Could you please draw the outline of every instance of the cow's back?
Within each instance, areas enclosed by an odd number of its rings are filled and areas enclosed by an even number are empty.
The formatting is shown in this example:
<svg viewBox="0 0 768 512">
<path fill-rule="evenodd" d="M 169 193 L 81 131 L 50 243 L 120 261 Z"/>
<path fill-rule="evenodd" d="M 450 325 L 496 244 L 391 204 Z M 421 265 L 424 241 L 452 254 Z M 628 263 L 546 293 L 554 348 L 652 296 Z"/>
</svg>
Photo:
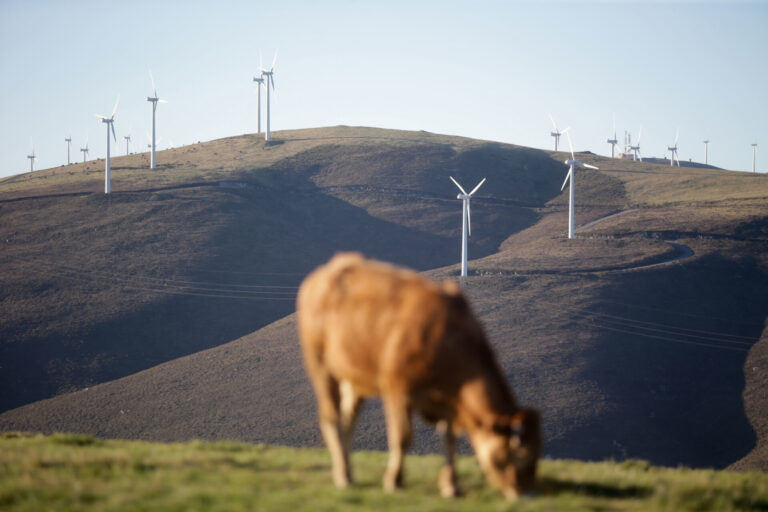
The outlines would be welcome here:
<svg viewBox="0 0 768 512">
<path fill-rule="evenodd" d="M 446 344 L 453 342 L 447 334 L 451 323 L 468 316 L 470 321 L 474 321 L 455 283 L 440 285 L 424 279 L 413 272 L 375 261 L 367 260 L 355 253 L 342 253 L 309 275 L 300 288 L 297 307 L 300 337 L 310 372 L 313 364 L 320 365 L 338 379 L 349 381 L 366 394 L 380 394 L 386 386 L 410 386 L 428 379 Z"/>
</svg>

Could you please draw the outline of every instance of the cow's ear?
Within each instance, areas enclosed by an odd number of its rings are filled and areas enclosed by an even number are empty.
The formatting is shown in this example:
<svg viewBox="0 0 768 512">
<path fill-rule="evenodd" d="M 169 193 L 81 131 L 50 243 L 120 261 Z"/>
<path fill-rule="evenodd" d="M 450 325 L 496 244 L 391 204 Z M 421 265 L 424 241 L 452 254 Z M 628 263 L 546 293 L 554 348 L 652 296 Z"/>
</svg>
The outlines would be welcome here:
<svg viewBox="0 0 768 512">
<path fill-rule="evenodd" d="M 445 294 L 449 296 L 456 297 L 461 296 L 461 289 L 455 281 L 450 279 L 445 279 L 441 284 L 442 289 Z"/>
</svg>

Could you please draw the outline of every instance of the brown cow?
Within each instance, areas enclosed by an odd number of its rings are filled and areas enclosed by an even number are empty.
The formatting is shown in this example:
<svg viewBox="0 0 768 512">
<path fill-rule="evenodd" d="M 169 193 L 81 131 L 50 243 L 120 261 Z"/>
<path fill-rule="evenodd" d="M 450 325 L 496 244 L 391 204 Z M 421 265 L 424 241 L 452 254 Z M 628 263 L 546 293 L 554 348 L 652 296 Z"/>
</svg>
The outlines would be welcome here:
<svg viewBox="0 0 768 512">
<path fill-rule="evenodd" d="M 442 495 L 448 497 L 458 495 L 453 458 L 456 434 L 465 430 L 488 480 L 510 500 L 534 487 L 537 461 L 541 451 L 540 423 L 538 411 L 519 408 L 496 362 L 481 326 L 472 313 L 458 286 L 452 280 L 439 284 L 423 279 L 414 272 L 364 258 L 358 253 L 342 253 L 310 274 L 301 285 L 297 301 L 299 331 L 306 368 L 316 393 L 321 431 L 331 455 L 333 480 L 337 487 L 344 488 L 350 484 L 349 454 L 355 422 L 364 398 L 378 395 L 382 397 L 386 417 L 389 459 L 383 480 L 385 490 L 391 491 L 402 484 L 403 456 L 411 441 L 411 411 L 418 410 L 428 421 L 436 423 L 446 445 L 446 466 L 440 471 L 439 486 Z"/>
</svg>

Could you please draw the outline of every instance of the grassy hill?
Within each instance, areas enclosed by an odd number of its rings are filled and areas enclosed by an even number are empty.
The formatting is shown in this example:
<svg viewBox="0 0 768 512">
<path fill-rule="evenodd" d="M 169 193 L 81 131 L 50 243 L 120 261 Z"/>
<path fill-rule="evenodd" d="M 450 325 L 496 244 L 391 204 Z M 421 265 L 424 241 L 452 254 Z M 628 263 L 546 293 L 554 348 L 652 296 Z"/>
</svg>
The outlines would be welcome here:
<svg viewBox="0 0 768 512">
<path fill-rule="evenodd" d="M 768 506 L 768 474 L 658 468 L 638 460 L 597 463 L 545 460 L 541 463 L 539 496 L 521 500 L 512 506 L 487 486 L 474 458 L 460 457 L 457 466 L 465 496 L 450 501 L 439 498 L 435 481 L 443 460 L 438 456 L 407 457 L 405 467 L 407 488 L 394 494 L 383 494 L 379 482 L 386 463 L 386 454 L 360 451 L 352 457 L 358 485 L 341 492 L 331 487 L 329 456 L 322 450 L 275 447 L 228 442 L 172 444 L 97 440 L 89 436 L 60 434 L 49 437 L 9 437 L 0 440 L 0 506 L 9 511 L 40 510 L 41 506 L 63 511 L 193 510 L 206 511 L 260 510 L 354 510 L 367 509 L 404 511 L 459 510 L 586 510 L 705 510 L 732 511 L 765 510 Z"/>
<path fill-rule="evenodd" d="M 768 178 L 751 174 L 614 160 L 583 153 L 580 158 L 601 168 L 577 174 L 577 240 L 565 240 L 567 195 L 560 192 L 566 155 L 489 142 L 417 132 L 339 127 L 276 133 L 272 145 L 253 135 L 220 140 L 159 153 L 160 170 L 146 170 L 146 154 L 116 158 L 112 197 L 100 195 L 102 172 L 97 162 L 40 171 L 0 184 L 1 284 L 0 310 L 7 321 L 0 326 L 0 404 L 8 411 L 0 415 L 0 430 L 74 431 L 109 437 L 173 441 L 199 438 L 319 446 L 312 394 L 302 370 L 293 316 L 293 297 L 302 276 L 337 250 L 352 249 L 419 269 L 436 278 L 457 276 L 461 209 L 449 174 L 468 186 L 489 177 L 473 203 L 472 276 L 461 281 L 521 401 L 543 408 L 548 455 L 593 460 L 643 458 L 658 464 L 768 469 L 768 402 L 760 390 L 768 383 L 765 324 L 768 313 Z M 356 444 L 364 449 L 385 447 L 379 408 L 366 408 Z M 422 425 L 417 435 L 417 452 L 439 450 L 436 436 Z"/>
</svg>

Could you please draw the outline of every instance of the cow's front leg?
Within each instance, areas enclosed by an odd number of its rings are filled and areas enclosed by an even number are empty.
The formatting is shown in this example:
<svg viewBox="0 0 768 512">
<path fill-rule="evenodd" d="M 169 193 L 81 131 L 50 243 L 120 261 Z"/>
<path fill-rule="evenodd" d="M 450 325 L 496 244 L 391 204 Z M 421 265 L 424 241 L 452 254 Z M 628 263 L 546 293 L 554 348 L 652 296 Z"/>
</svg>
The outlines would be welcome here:
<svg viewBox="0 0 768 512">
<path fill-rule="evenodd" d="M 384 406 L 386 418 L 389 453 L 389 458 L 383 481 L 384 491 L 391 492 L 403 485 L 403 465 L 404 455 L 410 445 L 412 435 L 410 411 L 406 394 L 384 396 Z"/>
<path fill-rule="evenodd" d="M 451 421 L 447 420 L 441 420 L 437 425 L 437 429 L 443 439 L 445 446 L 445 453 L 446 461 L 445 466 L 441 469 L 438 480 L 438 484 L 441 495 L 446 498 L 458 497 L 461 493 L 457 483 L 454 459 L 456 441 L 455 432 Z"/>
</svg>

